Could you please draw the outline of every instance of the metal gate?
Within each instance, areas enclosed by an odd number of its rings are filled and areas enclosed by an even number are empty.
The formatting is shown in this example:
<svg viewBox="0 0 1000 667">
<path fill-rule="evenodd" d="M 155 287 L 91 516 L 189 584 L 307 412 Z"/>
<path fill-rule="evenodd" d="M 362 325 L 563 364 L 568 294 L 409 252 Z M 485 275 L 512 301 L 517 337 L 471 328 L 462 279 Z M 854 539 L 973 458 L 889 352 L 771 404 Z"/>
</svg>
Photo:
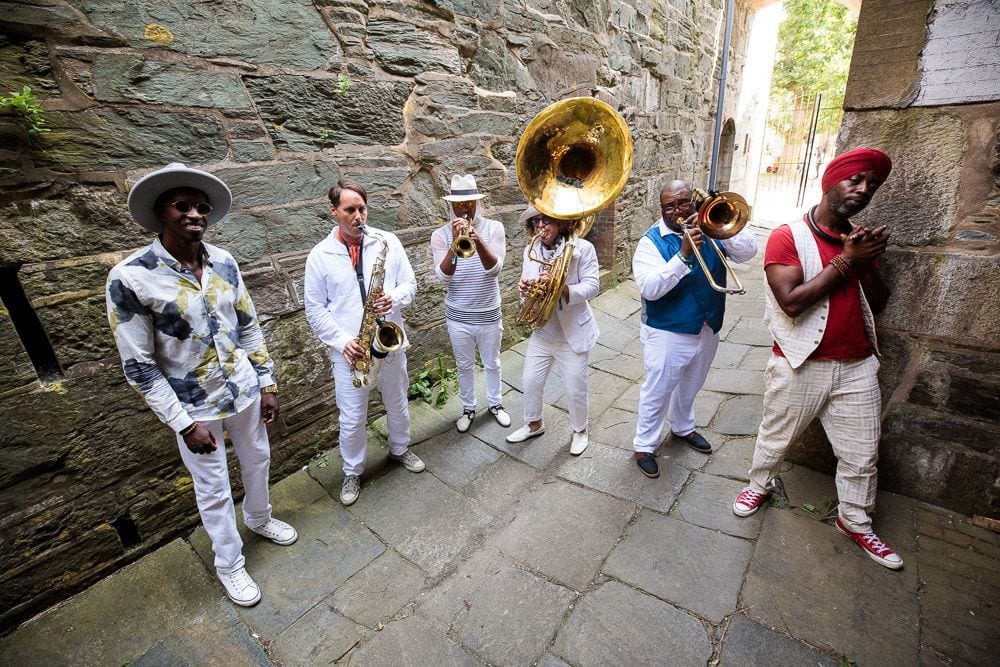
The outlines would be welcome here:
<svg viewBox="0 0 1000 667">
<path fill-rule="evenodd" d="M 804 202 L 818 200 L 820 177 L 827 162 L 832 159 L 843 112 L 843 92 L 831 93 L 808 93 L 797 96 L 786 106 L 769 110 L 766 124 L 755 198 L 755 202 L 768 206 L 801 207 Z"/>
</svg>

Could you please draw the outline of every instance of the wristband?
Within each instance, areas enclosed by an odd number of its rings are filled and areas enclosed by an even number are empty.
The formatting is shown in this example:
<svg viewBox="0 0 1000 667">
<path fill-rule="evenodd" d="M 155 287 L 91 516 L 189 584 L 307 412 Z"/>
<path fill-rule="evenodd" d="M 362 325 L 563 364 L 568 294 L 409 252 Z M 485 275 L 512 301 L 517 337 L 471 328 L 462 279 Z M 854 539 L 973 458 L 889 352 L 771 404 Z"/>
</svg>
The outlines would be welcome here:
<svg viewBox="0 0 1000 667">
<path fill-rule="evenodd" d="M 278 394 L 278 387 L 276 383 L 271 385 L 264 387 L 260 389 L 261 393 L 268 394 Z"/>
<path fill-rule="evenodd" d="M 187 436 L 195 431 L 199 424 L 196 420 L 189 425 L 180 431 L 179 430 L 179 434 L 183 437 Z"/>
<path fill-rule="evenodd" d="M 846 278 L 850 271 L 850 263 L 840 255 L 836 255 L 830 261 L 830 265 L 834 267 L 841 275 L 842 277 Z"/>
<path fill-rule="evenodd" d="M 690 258 L 685 258 L 679 250 L 676 255 L 689 269 L 694 269 L 694 260 Z"/>
</svg>

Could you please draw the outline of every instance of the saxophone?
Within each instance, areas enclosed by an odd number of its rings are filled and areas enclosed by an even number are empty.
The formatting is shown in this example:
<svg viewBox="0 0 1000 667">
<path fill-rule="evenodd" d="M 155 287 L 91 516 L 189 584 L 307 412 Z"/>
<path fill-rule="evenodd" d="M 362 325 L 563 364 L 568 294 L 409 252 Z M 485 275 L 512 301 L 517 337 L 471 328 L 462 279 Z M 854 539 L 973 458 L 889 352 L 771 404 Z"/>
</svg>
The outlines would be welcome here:
<svg viewBox="0 0 1000 667">
<path fill-rule="evenodd" d="M 402 329 L 399 325 L 376 316 L 373 303 L 382 295 L 385 275 L 385 264 L 388 251 L 388 243 L 383 236 L 374 232 L 369 226 L 362 226 L 362 232 L 371 235 L 381 243 L 381 248 L 371 272 L 371 277 L 367 291 L 359 333 L 357 339 L 364 351 L 364 356 L 353 363 L 354 380 L 353 385 L 357 388 L 369 385 L 369 375 L 373 369 L 373 359 L 380 360 L 403 346 L 404 336 Z"/>
</svg>

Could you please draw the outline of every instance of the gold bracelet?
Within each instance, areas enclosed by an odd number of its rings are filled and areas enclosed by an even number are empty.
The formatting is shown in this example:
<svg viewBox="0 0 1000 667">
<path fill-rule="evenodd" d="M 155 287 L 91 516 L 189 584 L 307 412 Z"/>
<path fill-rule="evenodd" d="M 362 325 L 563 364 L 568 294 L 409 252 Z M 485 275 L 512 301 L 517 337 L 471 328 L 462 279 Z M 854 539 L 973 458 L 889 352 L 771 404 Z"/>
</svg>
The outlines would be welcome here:
<svg viewBox="0 0 1000 667">
<path fill-rule="evenodd" d="M 831 258 L 830 264 L 840 273 L 842 277 L 846 278 L 850 271 L 850 264 L 842 256 L 838 255 Z"/>
<path fill-rule="evenodd" d="M 183 437 L 189 435 L 195 431 L 199 424 L 196 420 L 182 430 L 178 433 Z"/>
<path fill-rule="evenodd" d="M 261 393 L 268 394 L 278 394 L 278 389 L 277 384 L 274 384 L 267 386 L 260 389 Z"/>
</svg>

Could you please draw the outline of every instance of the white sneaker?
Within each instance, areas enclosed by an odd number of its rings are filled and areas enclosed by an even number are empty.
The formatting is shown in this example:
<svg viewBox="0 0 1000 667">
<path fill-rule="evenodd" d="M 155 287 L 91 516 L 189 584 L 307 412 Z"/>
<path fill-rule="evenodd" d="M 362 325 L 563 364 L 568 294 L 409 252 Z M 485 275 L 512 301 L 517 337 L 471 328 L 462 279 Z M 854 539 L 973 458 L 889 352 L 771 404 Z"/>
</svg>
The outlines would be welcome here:
<svg viewBox="0 0 1000 667">
<path fill-rule="evenodd" d="M 465 410 L 460 418 L 455 423 L 457 431 L 460 433 L 464 433 L 468 431 L 472 424 L 475 418 L 475 410 Z"/>
<path fill-rule="evenodd" d="M 511 418 L 503 406 L 504 405 L 497 405 L 489 408 L 489 410 L 492 414 L 497 422 L 501 427 L 506 428 L 511 425 Z"/>
<path fill-rule="evenodd" d="M 260 601 L 261 595 L 260 589 L 243 567 L 229 574 L 216 573 L 232 602 L 238 605 L 247 607 L 252 606 Z"/>
<path fill-rule="evenodd" d="M 541 436 L 545 432 L 545 428 L 543 424 L 537 431 L 531 431 L 529 426 L 525 425 L 516 431 L 506 436 L 506 441 L 510 443 L 519 443 L 535 437 Z"/>
<path fill-rule="evenodd" d="M 297 539 L 297 532 L 293 527 L 286 523 L 272 517 L 264 525 L 257 527 L 247 527 L 253 532 L 266 538 L 279 545 L 285 546 L 293 544 Z"/>
<path fill-rule="evenodd" d="M 344 506 L 350 506 L 358 499 L 361 489 L 360 480 L 358 475 L 347 475 L 344 480 L 340 496 L 340 500 Z"/>
<path fill-rule="evenodd" d="M 408 449 L 402 454 L 398 455 L 390 453 L 389 458 L 400 463 L 409 471 L 415 473 L 422 472 L 426 467 L 423 461 L 414 453 Z"/>
<path fill-rule="evenodd" d="M 570 449 L 570 454 L 576 456 L 580 455 L 586 449 L 589 444 L 589 440 L 588 431 L 582 432 L 574 432 L 572 437 Z"/>
</svg>

